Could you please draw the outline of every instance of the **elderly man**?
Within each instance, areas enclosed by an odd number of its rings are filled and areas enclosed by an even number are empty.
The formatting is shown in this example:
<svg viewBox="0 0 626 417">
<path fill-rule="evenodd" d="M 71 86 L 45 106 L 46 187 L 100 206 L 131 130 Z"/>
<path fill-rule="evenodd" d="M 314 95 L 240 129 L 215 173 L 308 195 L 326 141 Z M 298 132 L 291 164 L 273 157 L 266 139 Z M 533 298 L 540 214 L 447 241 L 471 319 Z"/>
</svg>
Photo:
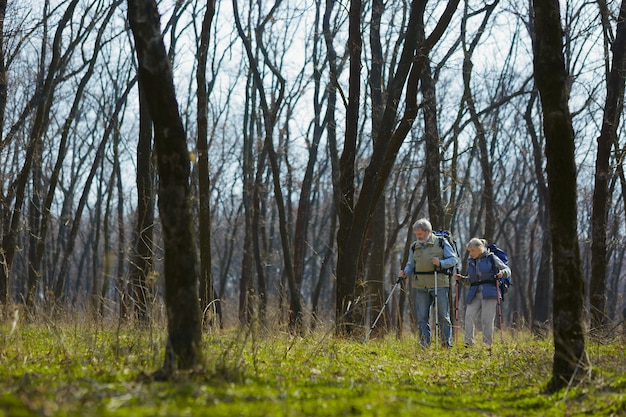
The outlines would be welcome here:
<svg viewBox="0 0 626 417">
<path fill-rule="evenodd" d="M 452 346 L 452 333 L 449 309 L 448 293 L 450 286 L 450 277 L 441 271 L 455 266 L 458 262 L 455 251 L 445 237 L 436 236 L 432 232 L 432 225 L 428 219 L 419 219 L 413 225 L 413 231 L 417 240 L 411 246 L 407 263 L 404 269 L 399 272 L 400 277 L 411 277 L 411 296 L 416 309 L 420 343 L 424 347 L 429 346 L 431 341 L 430 318 L 430 309 L 433 302 L 436 308 L 437 324 L 442 326 L 441 336 L 442 346 L 447 348 Z"/>
</svg>

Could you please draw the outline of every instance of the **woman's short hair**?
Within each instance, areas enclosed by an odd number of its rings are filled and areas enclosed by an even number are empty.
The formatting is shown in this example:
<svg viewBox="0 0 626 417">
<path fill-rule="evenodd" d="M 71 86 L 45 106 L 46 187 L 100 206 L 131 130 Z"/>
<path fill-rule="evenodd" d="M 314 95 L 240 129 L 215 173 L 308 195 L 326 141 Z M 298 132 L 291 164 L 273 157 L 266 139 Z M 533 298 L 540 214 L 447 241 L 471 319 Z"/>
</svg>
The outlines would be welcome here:
<svg viewBox="0 0 626 417">
<path fill-rule="evenodd" d="M 428 219 L 424 218 L 420 219 L 418 219 L 412 226 L 413 230 L 422 230 L 428 232 L 432 232 L 432 225 Z"/>
<path fill-rule="evenodd" d="M 469 249 L 479 248 L 484 249 L 487 242 L 485 239 L 478 238 L 474 238 L 470 239 L 468 243 L 467 242 L 466 247 L 469 251 Z"/>
</svg>

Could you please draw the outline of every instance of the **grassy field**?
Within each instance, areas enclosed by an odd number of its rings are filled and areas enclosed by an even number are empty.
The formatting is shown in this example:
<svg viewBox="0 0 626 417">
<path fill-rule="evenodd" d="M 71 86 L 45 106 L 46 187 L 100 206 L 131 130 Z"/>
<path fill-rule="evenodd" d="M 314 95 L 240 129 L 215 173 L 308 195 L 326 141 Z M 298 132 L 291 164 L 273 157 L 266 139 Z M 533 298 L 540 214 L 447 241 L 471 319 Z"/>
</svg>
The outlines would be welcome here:
<svg viewBox="0 0 626 417">
<path fill-rule="evenodd" d="M 10 322 L 0 327 L 0 416 L 356 416 L 626 416 L 626 363 L 624 337 L 601 344 L 588 343 L 588 352 L 594 371 L 585 382 L 552 395 L 544 394 L 550 376 L 553 350 L 550 341 L 536 341 L 524 333 L 505 332 L 505 339 L 495 344 L 491 355 L 479 347 L 442 350 L 420 348 L 414 336 L 405 336 L 400 342 L 393 337 L 363 342 L 336 339 L 330 331 L 297 338 L 281 333 L 264 334 L 234 329 L 205 335 L 206 366 L 205 370 L 179 374 L 169 382 L 156 382 L 150 376 L 162 363 L 165 330 L 110 327 L 79 323 L 58 325 L 50 322 L 13 327 Z"/>
</svg>

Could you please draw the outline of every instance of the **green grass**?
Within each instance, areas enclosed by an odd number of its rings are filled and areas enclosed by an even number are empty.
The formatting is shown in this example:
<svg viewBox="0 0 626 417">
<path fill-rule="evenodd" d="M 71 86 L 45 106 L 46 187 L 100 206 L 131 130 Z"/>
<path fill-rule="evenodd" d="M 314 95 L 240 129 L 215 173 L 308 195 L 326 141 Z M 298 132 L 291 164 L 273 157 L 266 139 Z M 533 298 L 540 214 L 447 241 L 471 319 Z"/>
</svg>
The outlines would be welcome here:
<svg viewBox="0 0 626 417">
<path fill-rule="evenodd" d="M 206 335 L 204 342 L 205 370 L 178 374 L 169 382 L 155 382 L 149 375 L 162 364 L 165 331 L 124 327 L 120 329 L 81 324 L 54 325 L 49 323 L 17 326 L 12 332 L 10 326 L 0 326 L 0 416 L 337 416 L 626 416 L 626 364 L 623 338 L 597 345 L 589 343 L 587 349 L 594 371 L 590 379 L 555 394 L 544 394 L 551 372 L 553 348 L 549 340 L 537 341 L 522 333 L 506 333 L 504 343 L 498 341 L 490 355 L 479 347 L 442 350 L 420 348 L 414 336 L 405 336 L 400 342 L 391 336 L 383 340 L 355 341 L 338 339 L 327 332 L 301 338 L 279 333 L 267 335 L 231 330 Z"/>
</svg>

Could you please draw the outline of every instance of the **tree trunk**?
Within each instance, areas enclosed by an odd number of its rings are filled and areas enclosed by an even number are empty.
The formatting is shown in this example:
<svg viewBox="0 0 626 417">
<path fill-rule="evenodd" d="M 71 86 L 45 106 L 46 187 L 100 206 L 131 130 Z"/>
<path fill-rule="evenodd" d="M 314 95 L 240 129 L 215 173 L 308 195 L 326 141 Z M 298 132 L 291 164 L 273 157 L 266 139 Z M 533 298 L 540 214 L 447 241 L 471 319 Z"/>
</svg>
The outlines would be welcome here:
<svg viewBox="0 0 626 417">
<path fill-rule="evenodd" d="M 290 313 L 290 329 L 297 331 L 301 331 L 303 310 L 301 300 L 301 293 L 294 274 L 294 267 L 292 246 L 288 228 L 288 223 L 280 176 L 280 170 L 277 153 L 274 148 L 273 139 L 273 132 L 276 126 L 279 110 L 283 104 L 285 93 L 285 80 L 279 72 L 277 67 L 272 61 L 263 42 L 263 37 L 265 26 L 271 19 L 271 14 L 265 17 L 262 22 L 255 28 L 256 40 L 258 47 L 261 52 L 263 60 L 271 72 L 276 86 L 276 91 L 272 92 L 270 105 L 259 68 L 259 61 L 253 53 L 250 39 L 244 32 L 240 22 L 237 4 L 237 0 L 233 0 L 233 6 L 237 31 L 244 44 L 254 82 L 254 86 L 259 94 L 260 104 L 263 115 L 264 139 L 264 148 L 270 164 L 272 175 L 274 196 L 279 219 L 280 236 L 283 255 L 284 272 L 288 281 L 291 305 Z M 267 297 L 265 285 L 265 280 L 259 282 L 263 318 L 265 316 Z M 278 0 L 271 10 L 276 10 L 282 0 Z M 264 165 L 258 165 L 260 169 Z"/>
<path fill-rule="evenodd" d="M 159 181 L 159 197 L 158 204 L 163 231 L 164 253 L 165 296 L 168 325 L 168 335 L 164 365 L 165 376 L 177 369 L 191 369 L 202 365 L 201 336 L 201 321 L 198 297 L 198 274 L 194 239 L 192 233 L 189 179 L 190 175 L 189 158 L 185 134 L 176 99 L 172 71 L 169 63 L 160 29 L 159 14 L 155 0 L 128 0 L 128 16 L 135 43 L 139 65 L 139 81 L 144 89 L 154 125 Z"/>
<path fill-rule="evenodd" d="M 258 208 L 256 204 L 256 188 L 254 170 L 254 140 L 256 133 L 254 120 L 256 112 L 249 110 L 255 108 L 254 95 L 249 94 L 251 90 L 249 77 L 246 87 L 245 113 L 244 118 L 242 156 L 242 169 L 244 220 L 245 224 L 244 229 L 243 253 L 239 289 L 239 305 L 238 314 L 241 325 L 249 322 L 252 308 L 249 296 L 253 279 L 256 254 L 254 239 L 256 235 L 255 231 Z"/>
<path fill-rule="evenodd" d="M 428 52 L 443 35 L 458 4 L 459 0 L 452 0 L 448 3 L 432 33 L 422 44 L 418 44 L 417 31 L 426 2 L 415 0 L 412 5 L 406 33 L 404 37 L 404 47 L 394 76 L 389 85 L 386 104 L 379 134 L 363 177 L 363 182 L 356 205 L 354 202 L 354 172 L 356 129 L 359 85 L 355 85 L 360 78 L 360 61 L 352 63 L 360 56 L 360 25 L 352 19 L 360 19 L 360 3 L 351 5 L 349 39 L 348 44 L 351 51 L 350 84 L 344 145 L 344 149 L 341 159 L 340 178 L 341 202 L 340 200 L 338 243 L 336 316 L 338 333 L 350 332 L 354 323 L 348 309 L 352 307 L 354 299 L 358 259 L 364 240 L 364 235 L 370 218 L 383 191 L 400 147 L 410 130 L 416 117 L 418 109 L 417 101 L 418 83 Z M 403 91 L 405 92 L 405 111 L 398 122 L 397 118 L 397 104 Z"/>
<path fill-rule="evenodd" d="M 551 305 L 551 286 L 552 282 L 551 263 L 552 245 L 551 240 L 549 210 L 545 209 L 549 200 L 548 187 L 545 181 L 543 148 L 536 130 L 532 115 L 532 110 L 537 97 L 537 93 L 533 93 L 530 98 L 524 116 L 529 134 L 533 145 L 532 150 L 533 154 L 535 177 L 537 185 L 538 203 L 538 221 L 541 228 L 541 250 L 540 254 L 536 288 L 533 295 L 532 287 L 529 291 L 529 299 L 534 300 L 531 327 L 536 336 L 543 337 L 547 332 L 547 323 L 550 317 Z M 530 274 L 536 273 L 531 269 Z"/>
<path fill-rule="evenodd" d="M 7 5 L 7 0 L 0 0 L 0 143 L 3 143 L 3 134 L 5 122 L 5 117 L 7 98 L 8 78 L 5 60 L 5 51 L 4 47 L 5 43 L 4 30 L 4 23 Z M 2 151 L 1 146 L 0 151 Z"/>
<path fill-rule="evenodd" d="M 208 96 L 206 75 L 208 50 L 211 26 L 215 12 L 215 0 L 207 0 L 207 8 L 203 18 L 198 55 L 198 66 L 196 74 L 197 82 L 197 115 L 198 123 L 197 142 L 199 202 L 198 210 L 199 214 L 200 278 L 200 305 L 203 312 L 214 301 L 215 295 L 212 272 L 211 247 L 210 185 L 208 154 Z M 211 324 L 215 318 L 212 317 L 206 324 Z M 215 308 L 222 308 L 219 304 Z"/>
<path fill-rule="evenodd" d="M 25 190 L 31 170 L 40 168 L 32 165 L 40 163 L 41 141 L 49 120 L 51 105 L 54 95 L 55 88 L 58 83 L 58 72 L 61 68 L 61 52 L 63 32 L 70 20 L 78 3 L 78 0 L 72 0 L 69 4 L 57 26 L 54 39 L 52 43 L 52 56 L 44 78 L 44 68 L 41 68 L 41 87 L 37 88 L 34 94 L 36 101 L 36 111 L 31 130 L 23 167 L 15 183 L 15 201 L 8 230 L 3 228 L 4 235 L 2 239 L 3 257 L 2 261 L 3 267 L 0 271 L 0 303 L 5 304 L 9 301 L 9 276 L 16 249 L 18 230 L 24 203 Z M 47 48 L 46 44 L 41 48 Z"/>
<path fill-rule="evenodd" d="M 449 226 L 445 224 L 445 206 L 442 198 L 441 185 L 441 172 L 440 139 L 438 128 L 437 111 L 437 105 L 434 80 L 432 78 L 429 58 L 425 56 L 425 62 L 423 71 L 420 79 L 421 91 L 424 101 L 423 106 L 425 149 L 425 165 L 426 187 L 428 198 L 428 210 L 431 223 L 435 229 L 445 229 Z M 424 34 L 422 32 L 419 36 L 423 39 Z M 419 27 L 423 27 L 423 23 Z"/>
<path fill-rule="evenodd" d="M 576 167 L 574 155 L 574 133 L 568 103 L 567 72 L 565 68 L 561 42 L 562 32 L 558 0 L 534 0 L 536 39 L 534 46 L 534 72 L 542 103 L 546 149 L 551 234 L 553 238 L 553 262 L 554 284 L 560 291 L 554 291 L 554 360 L 550 390 L 559 390 L 588 375 L 589 363 L 585 348 L 584 325 L 584 299 L 583 280 L 577 230 L 577 198 Z"/>
<path fill-rule="evenodd" d="M 129 268 L 129 284 L 130 288 L 128 293 L 133 299 L 128 301 L 133 307 L 133 311 L 140 323 L 147 324 L 150 318 L 148 303 L 150 293 L 149 277 L 153 277 L 153 236 L 155 212 L 154 170 L 152 140 L 152 121 L 146 97 L 141 85 L 139 85 L 139 130 L 137 146 L 137 172 L 136 176 L 137 196 L 137 223 L 134 235 L 134 252 Z"/>
<path fill-rule="evenodd" d="M 338 259 L 337 263 L 336 312 L 337 329 L 338 333 L 351 333 L 352 325 L 358 320 L 353 317 L 357 268 L 363 240 L 351 241 L 350 237 L 354 215 L 354 203 L 355 187 L 354 180 L 360 104 L 361 70 L 361 63 L 360 59 L 362 47 L 361 30 L 361 0 L 351 0 L 349 11 L 348 47 L 349 53 L 349 78 L 348 101 L 346 111 L 344 146 L 339 162 L 340 179 L 339 177 L 340 199 L 338 208 L 339 226 L 337 237 Z M 365 232 L 364 228 L 361 233 Z"/>
<path fill-rule="evenodd" d="M 386 299 L 385 292 L 385 275 L 384 271 L 385 255 L 385 246 L 386 216 L 385 197 L 383 193 L 372 216 L 372 220 L 368 228 L 365 246 L 369 251 L 367 257 L 368 263 L 366 285 L 366 298 L 368 302 L 369 316 L 368 329 L 381 311 Z M 371 117 L 372 129 L 372 140 L 375 142 L 379 133 L 380 125 L 384 109 L 384 100 L 383 55 L 380 30 L 382 16 L 385 6 L 383 0 L 373 0 L 371 8 L 371 16 L 370 45 L 372 57 L 370 73 L 368 81 L 371 91 L 372 113 Z M 386 334 L 388 330 L 389 320 L 381 320 L 372 335 L 373 337 Z M 391 310 L 386 310 L 388 315 Z"/>
<path fill-rule="evenodd" d="M 624 75 L 626 64 L 626 26 L 624 21 L 626 17 L 626 1 L 622 1 L 618 21 L 615 38 L 612 47 L 613 56 L 611 68 L 607 81 L 607 90 L 603 121 L 598 139 L 592 214 L 590 304 L 591 330 L 603 334 L 607 321 L 606 308 L 607 248 L 606 241 L 608 212 L 611 200 L 608 190 L 608 184 L 610 172 L 609 165 L 610 155 L 613 145 L 617 143 L 617 130 L 620 119 L 625 86 Z"/>
<path fill-rule="evenodd" d="M 497 0 L 486 5 L 486 11 L 476 37 L 470 42 L 469 46 L 463 43 L 464 47 L 463 77 L 464 83 L 464 96 L 471 118 L 471 120 L 475 127 L 479 152 L 479 160 L 482 173 L 482 196 L 485 210 L 484 237 L 491 242 L 495 239 L 495 227 L 496 223 L 495 204 L 495 197 L 491 157 L 487 141 L 487 134 L 477 111 L 471 87 L 471 79 L 473 64 L 471 60 L 482 35 L 485 33 L 485 28 L 490 17 L 499 1 Z M 464 16 L 463 25 L 467 23 L 467 15 Z M 461 33 L 466 34 L 465 26 Z"/>
</svg>

